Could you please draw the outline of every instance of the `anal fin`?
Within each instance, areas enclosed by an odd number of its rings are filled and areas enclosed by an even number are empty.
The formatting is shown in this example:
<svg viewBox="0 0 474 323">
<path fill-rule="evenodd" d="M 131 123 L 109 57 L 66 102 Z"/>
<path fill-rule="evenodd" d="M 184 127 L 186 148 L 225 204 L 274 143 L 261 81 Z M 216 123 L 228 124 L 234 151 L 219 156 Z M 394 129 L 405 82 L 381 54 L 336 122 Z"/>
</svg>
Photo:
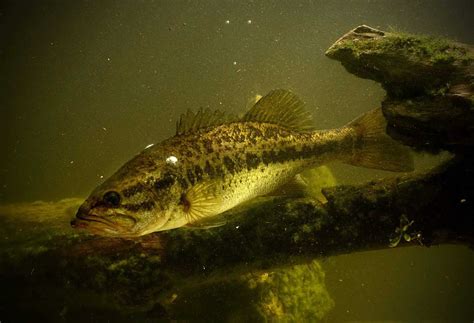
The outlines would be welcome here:
<svg viewBox="0 0 474 323">
<path fill-rule="evenodd" d="M 267 194 L 264 196 L 278 196 L 297 197 L 301 197 L 306 195 L 307 191 L 307 183 L 305 179 L 299 174 L 298 174 L 288 182 Z"/>
</svg>

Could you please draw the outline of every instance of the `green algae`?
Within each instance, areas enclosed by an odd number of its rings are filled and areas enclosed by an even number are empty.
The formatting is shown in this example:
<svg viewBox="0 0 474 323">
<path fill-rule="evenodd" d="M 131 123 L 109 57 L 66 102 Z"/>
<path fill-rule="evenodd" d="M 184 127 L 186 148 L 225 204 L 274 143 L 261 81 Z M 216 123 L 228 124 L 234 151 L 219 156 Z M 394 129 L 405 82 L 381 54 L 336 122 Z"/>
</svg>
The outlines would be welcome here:
<svg viewBox="0 0 474 323">
<path fill-rule="evenodd" d="M 257 306 L 259 310 L 267 320 L 280 320 L 292 322 L 303 321 L 310 321 L 316 319 L 322 319 L 328 311 L 334 307 L 334 302 L 327 292 L 324 282 L 324 273 L 320 265 L 316 260 L 308 264 L 292 266 L 283 270 L 276 271 L 269 274 L 258 277 L 255 288 L 259 290 L 259 302 Z"/>
<path fill-rule="evenodd" d="M 472 150 L 474 137 L 472 131 L 474 96 L 474 78 L 473 73 L 474 51 L 472 46 L 455 42 L 443 38 L 395 32 L 385 32 L 363 25 L 352 30 L 340 39 L 326 52 L 326 56 L 340 61 L 347 71 L 363 78 L 367 78 L 380 83 L 387 93 L 382 103 L 382 110 L 387 122 L 387 133 L 394 139 L 417 150 L 435 153 L 444 149 L 457 154 Z"/>
<path fill-rule="evenodd" d="M 241 321 L 264 322 L 272 321 L 291 322 L 321 320 L 334 306 L 334 302 L 328 293 L 324 282 L 325 276 L 323 269 L 317 261 L 312 261 L 308 263 L 240 274 L 234 271 L 227 275 L 218 274 L 216 278 L 210 278 L 207 282 L 174 290 L 171 295 L 167 310 L 171 312 L 173 317 L 179 320 L 201 319 L 234 322 Z M 208 311 L 211 307 L 214 311 Z"/>
<path fill-rule="evenodd" d="M 325 54 L 329 57 L 339 60 L 349 72 L 363 78 L 369 78 L 381 83 L 384 88 L 391 97 L 403 98 L 422 95 L 433 96 L 446 94 L 449 90 L 451 85 L 468 82 L 470 77 L 466 72 L 474 60 L 474 54 L 467 46 L 453 42 L 443 38 L 408 34 L 404 33 L 387 33 L 365 27 L 355 28 L 352 35 L 343 38 L 332 46 Z"/>
<path fill-rule="evenodd" d="M 406 57 L 413 61 L 427 62 L 434 65 L 439 64 L 451 64 L 455 63 L 464 66 L 472 62 L 474 58 L 470 52 L 465 48 L 454 44 L 450 40 L 438 37 L 414 35 L 403 33 L 388 33 L 383 37 L 375 39 L 355 39 L 346 41 L 337 47 L 340 50 L 351 50 L 354 56 L 358 57 L 370 54 L 389 54 L 399 57 Z"/>
<path fill-rule="evenodd" d="M 29 254 L 15 259 L 6 259 L 2 251 L 2 261 L 8 265 L 2 267 L 0 272 L 8 277 L 5 288 L 14 292 L 0 300 L 15 312 L 27 306 L 30 313 L 35 310 L 42 313 L 60 313 L 64 319 L 70 319 L 84 308 L 95 313 L 106 313 L 135 318 L 189 320 L 196 318 L 209 321 L 312 321 L 325 315 L 334 305 L 324 288 L 324 275 L 315 259 L 324 255 L 388 246 L 402 214 L 415 221 L 409 233 L 421 231 L 424 245 L 435 237 L 428 230 L 456 216 L 450 213 L 444 220 L 439 220 L 441 215 L 431 212 L 433 203 L 438 203 L 434 210 L 451 210 L 450 205 L 442 205 L 440 196 L 454 202 L 458 193 L 446 193 L 459 186 L 466 174 L 461 172 L 455 178 L 434 176 L 428 183 L 424 176 L 379 180 L 360 186 L 339 186 L 323 190 L 329 202 L 323 205 L 310 198 L 266 198 L 255 201 L 250 208 L 242 207 L 232 222 L 222 227 L 209 230 L 180 229 L 132 240 L 98 238 L 85 235 L 67 240 L 57 236 L 56 245 L 51 240 L 47 250 L 28 250 Z M 48 304 L 54 307 L 42 308 L 37 306 L 37 294 L 48 289 Z M 461 170 L 472 169 L 472 162 L 455 168 Z M 401 244 L 418 242 L 403 240 Z M 472 195 L 462 195 L 470 201 Z"/>
</svg>

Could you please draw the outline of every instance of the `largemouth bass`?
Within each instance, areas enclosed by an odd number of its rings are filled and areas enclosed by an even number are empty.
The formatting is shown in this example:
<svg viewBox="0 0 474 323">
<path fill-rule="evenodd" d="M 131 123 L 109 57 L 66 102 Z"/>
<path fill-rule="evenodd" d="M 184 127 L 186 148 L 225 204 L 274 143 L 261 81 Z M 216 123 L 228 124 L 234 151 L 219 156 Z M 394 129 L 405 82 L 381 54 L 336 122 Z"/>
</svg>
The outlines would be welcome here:
<svg viewBox="0 0 474 323">
<path fill-rule="evenodd" d="M 262 98 L 241 118 L 229 117 L 218 111 L 201 110 L 196 113 L 189 112 L 180 117 L 175 136 L 144 150 L 125 164 L 114 174 L 95 189 L 79 209 L 75 218 L 71 223 L 73 227 L 85 228 L 94 233 L 108 236 L 129 237 L 140 236 L 153 232 L 188 226 L 200 226 L 203 222 L 255 197 L 268 194 L 289 182 L 303 170 L 337 160 L 353 165 L 399 172 L 412 171 L 413 163 L 409 149 L 392 140 L 385 132 L 385 121 L 380 109 L 376 109 L 337 129 L 316 131 L 312 129 L 311 115 L 305 110 L 304 105 L 293 93 L 285 90 L 274 90 Z"/>
</svg>

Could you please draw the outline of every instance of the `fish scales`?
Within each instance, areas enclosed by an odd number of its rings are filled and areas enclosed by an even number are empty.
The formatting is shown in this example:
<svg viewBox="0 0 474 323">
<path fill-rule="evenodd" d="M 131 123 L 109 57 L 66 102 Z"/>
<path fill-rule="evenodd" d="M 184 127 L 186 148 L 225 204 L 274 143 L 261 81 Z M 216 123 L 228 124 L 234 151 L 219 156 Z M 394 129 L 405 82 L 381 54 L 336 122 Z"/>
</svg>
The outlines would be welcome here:
<svg viewBox="0 0 474 323">
<path fill-rule="evenodd" d="M 347 154 L 348 148 L 352 147 L 355 134 L 348 131 L 325 131 L 313 133 L 299 133 L 277 125 L 253 123 L 236 123 L 223 125 L 206 132 L 202 132 L 184 137 L 173 138 L 169 142 L 168 154 L 175 156 L 182 162 L 186 170 L 180 169 L 179 173 L 186 174 L 187 185 L 193 185 L 202 180 L 217 179 L 230 180 L 242 172 L 246 172 L 256 169 L 263 169 L 278 164 L 284 167 L 288 162 L 294 167 L 305 167 L 312 164 L 326 162 L 330 159 L 337 159 L 339 154 Z M 156 147 L 157 155 L 162 154 L 163 147 Z M 297 173 L 299 168 L 294 169 Z"/>
<path fill-rule="evenodd" d="M 190 112 L 182 116 L 177 125 L 176 135 L 143 151 L 124 165 L 114 174 L 94 190 L 78 211 L 76 217 L 71 223 L 74 227 L 85 228 L 95 233 L 108 236 L 134 237 L 153 232 L 188 226 L 210 227 L 209 223 L 219 223 L 217 215 L 251 199 L 275 191 L 290 181 L 303 170 L 337 160 L 353 165 L 395 171 L 410 171 L 413 167 L 413 161 L 407 148 L 392 140 L 385 132 L 385 122 L 380 109 L 371 111 L 343 127 L 336 129 L 315 131 L 311 129 L 311 118 L 295 95 L 285 90 L 274 90 L 261 99 L 243 117 L 234 118 L 217 111 L 201 110 L 194 114 Z"/>
</svg>

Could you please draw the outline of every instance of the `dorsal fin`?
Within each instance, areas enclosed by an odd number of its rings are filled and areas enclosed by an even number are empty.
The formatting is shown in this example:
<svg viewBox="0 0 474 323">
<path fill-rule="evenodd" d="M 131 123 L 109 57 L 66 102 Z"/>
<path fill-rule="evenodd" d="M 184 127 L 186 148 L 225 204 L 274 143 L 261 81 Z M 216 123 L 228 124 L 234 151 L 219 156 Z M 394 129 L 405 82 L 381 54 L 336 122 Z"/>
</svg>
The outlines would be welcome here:
<svg viewBox="0 0 474 323">
<path fill-rule="evenodd" d="M 197 130 L 207 128 L 212 126 L 216 126 L 235 121 L 237 121 L 237 117 L 230 115 L 218 110 L 212 111 L 209 109 L 205 109 L 201 108 L 195 113 L 189 110 L 184 114 L 182 114 L 179 120 L 176 125 L 176 135 L 180 135 L 197 131 Z"/>
<path fill-rule="evenodd" d="M 262 98 L 246 113 L 242 119 L 242 121 L 253 121 L 276 124 L 300 131 L 308 131 L 313 129 L 311 114 L 305 109 L 304 104 L 295 94 L 287 90 L 277 89 L 272 91 Z"/>
</svg>

